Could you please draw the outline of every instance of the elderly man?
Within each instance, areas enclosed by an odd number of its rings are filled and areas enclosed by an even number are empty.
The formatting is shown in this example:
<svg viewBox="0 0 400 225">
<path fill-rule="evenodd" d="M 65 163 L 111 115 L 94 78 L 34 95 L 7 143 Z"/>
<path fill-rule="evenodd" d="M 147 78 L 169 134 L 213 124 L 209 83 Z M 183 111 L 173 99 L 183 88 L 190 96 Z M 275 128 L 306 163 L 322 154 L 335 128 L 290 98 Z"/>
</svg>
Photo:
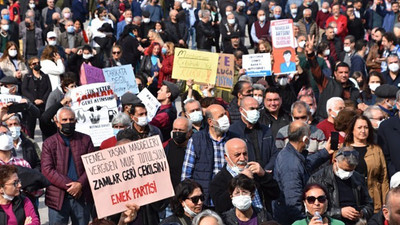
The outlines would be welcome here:
<svg viewBox="0 0 400 225">
<path fill-rule="evenodd" d="M 113 130 L 113 136 L 103 141 L 100 146 L 100 149 L 104 149 L 108 148 L 113 147 L 116 145 L 117 141 L 116 137 L 119 131 L 123 130 L 130 126 L 131 124 L 131 120 L 128 115 L 127 115 L 124 113 L 118 113 L 118 114 L 114 116 L 111 122 L 111 123 Z"/>
<path fill-rule="evenodd" d="M 230 127 L 230 131 L 234 136 L 242 139 L 246 141 L 248 152 L 248 156 L 251 161 L 254 161 L 260 164 L 262 168 L 269 171 L 273 169 L 276 157 L 278 153 L 276 146 L 275 147 L 274 139 L 270 130 L 266 125 L 263 125 L 258 122 L 260 116 L 259 107 L 257 100 L 252 97 L 244 97 L 240 104 L 239 110 L 241 115 L 240 119 L 236 122 Z"/>
<path fill-rule="evenodd" d="M 239 22 L 235 17 L 236 16 L 232 13 L 226 16 L 226 22 L 223 23 L 222 21 L 220 24 L 220 30 L 222 38 L 222 43 L 223 49 L 226 49 L 231 43 L 231 35 L 233 35 L 235 33 L 239 34 L 240 39 L 242 39 L 244 36 L 244 28 L 240 27 Z"/>
<path fill-rule="evenodd" d="M 330 149 L 330 143 L 323 149 L 307 157 L 305 157 L 302 153 L 310 143 L 310 128 L 306 123 L 300 120 L 296 120 L 289 125 L 289 143 L 279 153 L 275 162 L 274 175 L 274 179 L 278 182 L 281 192 L 279 198 L 273 202 L 273 212 L 276 220 L 281 224 L 291 224 L 296 220 L 304 218 L 305 216 L 303 208 L 302 195 L 303 190 L 310 176 L 310 171 L 313 171 L 327 161 L 333 153 L 334 151 Z"/>
<path fill-rule="evenodd" d="M 306 150 L 310 153 L 314 153 L 318 151 L 318 150 L 322 150 L 325 146 L 325 136 L 323 132 L 314 125 L 310 125 L 310 129 L 311 133 L 310 138 L 310 144 Z M 300 120 L 308 124 L 311 114 L 310 110 L 309 105 L 302 101 L 298 101 L 292 104 L 291 111 L 292 121 Z M 288 138 L 288 125 L 281 128 L 278 132 L 276 139 L 276 147 L 280 150 L 284 148 L 289 141 Z"/>
<path fill-rule="evenodd" d="M 400 74 L 399 65 L 400 65 L 399 62 L 400 61 L 398 56 L 394 54 L 390 54 L 386 59 L 386 63 L 388 68 L 385 72 L 382 73 L 383 77 L 385 80 L 386 84 L 388 84 L 399 87 L 400 83 L 400 79 L 399 72 Z"/>
<path fill-rule="evenodd" d="M 209 184 L 213 176 L 215 176 L 222 168 L 225 163 L 224 152 L 225 143 L 231 138 L 231 134 L 228 132 L 230 124 L 225 110 L 221 105 L 213 104 L 208 107 L 205 113 L 208 126 L 208 128 L 194 134 L 188 142 L 182 170 L 181 180 L 188 178 L 193 179 L 203 187 L 205 198 L 204 204 L 208 206 L 212 206 L 209 194 Z"/>
<path fill-rule="evenodd" d="M 254 42 L 258 44 L 260 39 L 269 40 L 270 42 L 270 38 L 269 31 L 270 23 L 266 18 L 266 14 L 264 10 L 260 9 L 257 13 L 257 21 L 254 22 L 251 28 L 251 37 Z"/>
<path fill-rule="evenodd" d="M 204 128 L 203 119 L 203 113 L 202 108 L 199 101 L 192 99 L 188 99 L 190 100 L 186 100 L 183 108 L 184 110 L 184 115 L 191 121 L 193 129 L 192 129 L 195 134 L 197 132 Z"/>
<path fill-rule="evenodd" d="M 377 131 L 382 122 L 386 119 L 385 115 L 381 108 L 378 106 L 369 106 L 364 110 L 363 115 L 365 116 L 370 120 L 373 127 L 376 131 Z"/>
<path fill-rule="evenodd" d="M 76 32 L 75 33 L 74 22 L 71 20 L 67 20 L 65 23 L 65 31 L 60 34 L 57 41 L 61 47 L 62 46 L 65 50 L 65 52 L 68 56 L 69 57 L 74 54 L 77 53 L 78 49 L 86 44 L 82 36 Z"/>
<path fill-rule="evenodd" d="M 163 140 L 163 137 L 161 131 L 156 126 L 149 124 L 148 118 L 147 115 L 147 110 L 144 104 L 142 103 L 137 103 L 133 105 L 132 106 L 129 113 L 130 118 L 132 122 L 130 128 L 133 132 L 134 133 L 141 139 L 156 135 L 159 135 L 161 140 Z"/>
<path fill-rule="evenodd" d="M 32 17 L 26 17 L 24 21 L 24 25 L 20 30 L 20 36 L 22 40 L 23 46 L 23 57 L 25 57 L 25 59 L 29 59 L 38 55 L 38 51 L 43 45 L 43 35 L 42 30 L 41 28 L 37 26 Z"/>
<path fill-rule="evenodd" d="M 92 142 L 90 136 L 75 131 L 76 119 L 74 111 L 68 107 L 63 107 L 57 111 L 55 119 L 59 132 L 45 140 L 43 144 L 42 157 L 42 173 L 51 183 L 46 192 L 45 202 L 49 209 L 49 220 L 50 224 L 67 224 L 70 216 L 73 224 L 85 225 L 89 222 L 92 203 L 91 195 L 86 173 L 82 161 L 81 156 L 94 151 L 94 147 Z"/>
<path fill-rule="evenodd" d="M 351 147 L 342 147 L 337 153 L 333 161 L 333 165 L 329 165 L 323 168 L 311 176 L 308 183 L 317 183 L 328 188 L 327 194 L 329 195 L 328 199 L 330 199 L 329 206 L 327 210 L 327 215 L 342 221 L 346 224 L 355 224 L 360 218 L 369 219 L 373 213 L 373 202 L 369 195 L 367 185 L 364 177 L 356 171 L 354 171 L 359 161 L 358 156 L 359 156 L 358 152 Z"/>
<path fill-rule="evenodd" d="M 376 105 L 385 113 L 386 117 L 391 117 L 396 116 L 397 110 L 399 110 L 394 107 L 395 105 L 396 95 L 399 89 L 398 87 L 392 85 L 386 84 L 381 84 L 375 91 L 375 95 L 377 96 L 376 101 Z"/>
<path fill-rule="evenodd" d="M 45 28 L 46 28 L 53 23 L 52 18 L 52 14 L 56 12 L 61 13 L 61 12 L 60 8 L 55 6 L 55 1 L 53 0 L 47 0 L 47 4 L 48 6 L 43 9 L 42 12 L 42 20 Z"/>
<path fill-rule="evenodd" d="M 303 18 L 298 21 L 299 27 L 299 35 L 303 35 L 307 37 L 309 35 L 311 36 L 309 37 L 315 36 L 315 43 L 320 43 L 318 42 L 319 38 L 319 29 L 317 24 L 312 17 L 312 11 L 310 8 L 306 8 L 303 12 Z"/>
<path fill-rule="evenodd" d="M 336 131 L 334 127 L 334 120 L 337 116 L 341 110 L 345 109 L 345 105 L 343 99 L 339 97 L 332 97 L 327 101 L 326 106 L 326 111 L 328 115 L 328 118 L 320 122 L 317 126 L 318 129 L 322 130 L 327 140 L 331 135 L 331 131 Z"/>
<path fill-rule="evenodd" d="M 233 138 L 226 143 L 224 156 L 227 163 L 210 183 L 210 194 L 215 206 L 216 212 L 221 213 L 227 211 L 233 207 L 228 189 L 231 180 L 239 174 L 243 174 L 254 180 L 257 186 L 257 190 L 251 204 L 256 208 L 261 209 L 265 208 L 271 209 L 271 201 L 279 196 L 279 187 L 277 183 L 273 178 L 272 174 L 265 171 L 259 163 L 251 160 L 248 163 L 248 152 L 246 142 L 238 138 Z"/>
</svg>

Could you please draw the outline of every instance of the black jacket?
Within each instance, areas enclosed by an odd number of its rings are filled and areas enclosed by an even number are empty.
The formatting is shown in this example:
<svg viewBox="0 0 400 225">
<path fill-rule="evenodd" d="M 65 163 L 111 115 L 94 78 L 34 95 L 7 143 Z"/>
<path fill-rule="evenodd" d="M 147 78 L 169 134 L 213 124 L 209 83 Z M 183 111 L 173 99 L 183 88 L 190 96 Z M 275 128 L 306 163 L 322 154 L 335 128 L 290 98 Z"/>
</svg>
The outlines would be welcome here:
<svg viewBox="0 0 400 225">
<path fill-rule="evenodd" d="M 197 24 L 196 29 L 196 36 L 197 48 L 211 51 L 211 47 L 212 47 L 214 42 L 213 40 L 215 36 L 214 30 L 211 25 L 211 23 L 204 23 L 204 22 L 200 20 Z"/>
<path fill-rule="evenodd" d="M 232 208 L 232 209 L 224 213 L 222 216 L 223 221 L 225 225 L 238 225 L 239 223 L 235 213 L 235 208 Z M 268 221 L 272 220 L 272 216 L 265 210 L 259 210 L 255 208 L 253 208 L 253 211 L 256 213 L 257 217 L 257 224 L 262 224 Z"/>
<path fill-rule="evenodd" d="M 400 151 L 398 150 L 400 145 L 400 120 L 399 115 L 394 115 L 396 116 L 391 117 L 380 124 L 378 131 L 378 143 L 381 147 L 385 157 L 387 165 L 388 173 L 389 177 L 393 176 L 397 171 L 400 171 Z"/>
<path fill-rule="evenodd" d="M 25 159 L 30 165 L 32 169 L 35 169 L 39 171 L 41 170 L 41 163 L 37 153 L 36 150 L 34 142 L 26 137 L 25 135 L 21 133 L 20 137 L 21 139 L 21 145 L 20 145 L 22 149 L 23 159 Z"/>
<path fill-rule="evenodd" d="M 24 208 L 24 200 L 25 198 L 20 195 L 15 197 L 14 198 L 11 202 L 13 212 L 17 220 L 17 222 L 19 225 L 23 225 L 26 218 Z M 8 220 L 9 218 L 1 206 L 0 209 L 0 224 L 8 224 Z"/>
<path fill-rule="evenodd" d="M 140 73 L 147 78 L 150 77 L 152 77 L 151 71 L 152 65 L 151 56 L 144 56 L 140 64 Z M 162 58 L 160 58 L 160 62 L 162 62 Z"/>
<path fill-rule="evenodd" d="M 138 63 L 140 59 L 141 53 L 137 48 L 139 47 L 139 43 L 137 39 L 136 38 L 129 35 L 120 40 L 119 43 L 120 44 L 123 51 L 122 52 L 121 60 L 124 60 L 127 64 L 131 64 L 136 70 L 137 63 Z"/>
<path fill-rule="evenodd" d="M 241 115 L 239 109 L 238 103 L 238 99 L 237 97 L 233 97 L 235 98 L 229 103 L 228 110 L 230 118 L 231 124 L 232 124 L 240 120 L 241 120 Z"/>
<path fill-rule="evenodd" d="M 41 73 L 41 77 L 36 84 L 36 78 L 31 73 L 26 75 L 23 80 L 21 88 L 22 90 L 22 95 L 28 99 L 34 104 L 35 99 L 41 99 L 45 103 L 36 106 L 41 110 L 39 111 L 43 112 L 44 111 L 46 102 L 49 95 L 52 90 L 50 80 L 47 74 L 40 72 Z"/>
<path fill-rule="evenodd" d="M 330 165 L 323 168 L 311 176 L 307 183 L 317 183 L 322 185 L 327 188 L 328 194 L 330 199 L 328 208 L 327 215 L 338 220 L 342 220 L 340 204 L 339 199 L 339 193 L 333 170 L 333 166 Z M 369 219 L 373 213 L 373 202 L 369 195 L 367 185 L 363 176 L 358 173 L 359 172 L 354 171 L 353 175 L 349 178 L 352 182 L 352 188 L 356 201 L 357 206 L 362 212 L 362 214 L 365 219 Z"/>
<path fill-rule="evenodd" d="M 289 115 L 281 106 L 280 110 L 279 111 L 278 118 L 276 119 L 271 115 L 267 108 L 264 108 L 260 113 L 259 123 L 270 127 L 272 134 L 274 138 L 275 139 L 279 129 L 287 125 L 291 122 L 291 119 Z"/>
<path fill-rule="evenodd" d="M 73 54 L 70 58 L 68 62 L 68 67 L 69 71 L 74 72 L 77 77 L 75 78 L 79 83 L 80 79 L 80 70 L 82 65 L 85 61 L 82 56 L 83 55 Z M 92 66 L 99 68 L 103 68 L 104 62 L 103 64 L 102 57 L 99 55 L 101 54 L 96 54 L 87 61 L 90 62 Z"/>
<path fill-rule="evenodd" d="M 188 30 L 184 22 L 179 22 L 178 25 L 178 29 L 176 29 L 176 24 L 172 23 L 171 21 L 167 21 L 165 24 L 165 31 L 167 35 L 169 41 L 173 42 L 176 46 L 178 44 L 181 39 L 186 42 L 186 41 L 188 37 Z"/>
<path fill-rule="evenodd" d="M 380 210 L 380 211 L 372 216 L 368 221 L 368 225 L 384 225 L 385 218 L 384 218 L 382 210 Z"/>
<path fill-rule="evenodd" d="M 210 183 L 209 188 L 210 196 L 215 206 L 216 213 L 222 213 L 227 211 L 233 207 L 228 189 L 230 182 L 233 178 L 232 176 L 226 168 L 226 164 L 215 176 Z M 264 207 L 271 211 L 271 201 L 279 197 L 280 192 L 278 184 L 273 178 L 272 173 L 265 173 L 264 177 L 260 177 L 254 174 L 254 179 L 259 194 L 263 202 Z"/>
</svg>

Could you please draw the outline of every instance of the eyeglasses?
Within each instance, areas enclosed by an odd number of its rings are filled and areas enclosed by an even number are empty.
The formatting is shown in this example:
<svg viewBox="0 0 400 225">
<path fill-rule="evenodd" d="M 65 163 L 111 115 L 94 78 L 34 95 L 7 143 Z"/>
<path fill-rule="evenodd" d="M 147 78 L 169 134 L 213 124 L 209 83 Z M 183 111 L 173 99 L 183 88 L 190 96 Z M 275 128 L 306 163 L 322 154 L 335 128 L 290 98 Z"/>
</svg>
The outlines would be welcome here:
<svg viewBox="0 0 400 225">
<path fill-rule="evenodd" d="M 314 204 L 317 199 L 319 203 L 325 203 L 327 199 L 328 198 L 324 195 L 321 196 L 315 197 L 314 196 L 310 196 L 306 197 L 306 200 L 308 204 Z"/>
<path fill-rule="evenodd" d="M 198 204 L 198 203 L 200 199 L 203 203 L 205 199 L 205 196 L 203 195 L 199 195 L 201 196 L 196 196 L 188 198 L 186 199 L 190 199 L 194 204 Z"/>
<path fill-rule="evenodd" d="M 40 63 L 38 62 L 34 62 L 30 64 L 33 66 L 38 65 Z"/>
<path fill-rule="evenodd" d="M 336 156 L 337 157 L 341 155 L 345 156 L 343 157 L 348 157 L 352 155 L 357 158 L 359 157 L 359 153 L 357 151 L 353 150 L 354 151 L 339 151 Z"/>
<path fill-rule="evenodd" d="M 22 180 L 18 179 L 16 180 L 12 183 L 4 184 L 7 185 L 14 185 L 12 186 L 17 187 L 20 183 L 21 185 L 21 181 Z"/>
<path fill-rule="evenodd" d="M 120 54 L 122 52 L 119 51 L 117 52 L 112 52 L 112 54 Z"/>
</svg>

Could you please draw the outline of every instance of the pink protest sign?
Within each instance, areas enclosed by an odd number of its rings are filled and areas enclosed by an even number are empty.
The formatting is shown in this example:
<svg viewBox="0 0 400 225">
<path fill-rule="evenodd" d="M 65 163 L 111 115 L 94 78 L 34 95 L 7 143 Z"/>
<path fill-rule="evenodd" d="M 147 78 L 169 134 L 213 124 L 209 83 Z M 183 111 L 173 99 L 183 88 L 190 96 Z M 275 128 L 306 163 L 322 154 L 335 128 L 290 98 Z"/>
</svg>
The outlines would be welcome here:
<svg viewBox="0 0 400 225">
<path fill-rule="evenodd" d="M 127 203 L 134 203 L 141 206 L 174 196 L 174 192 L 170 178 L 169 168 L 166 156 L 159 135 L 102 150 L 81 156 L 83 161 L 88 178 L 95 203 L 98 217 L 101 218 L 125 211 Z"/>
</svg>

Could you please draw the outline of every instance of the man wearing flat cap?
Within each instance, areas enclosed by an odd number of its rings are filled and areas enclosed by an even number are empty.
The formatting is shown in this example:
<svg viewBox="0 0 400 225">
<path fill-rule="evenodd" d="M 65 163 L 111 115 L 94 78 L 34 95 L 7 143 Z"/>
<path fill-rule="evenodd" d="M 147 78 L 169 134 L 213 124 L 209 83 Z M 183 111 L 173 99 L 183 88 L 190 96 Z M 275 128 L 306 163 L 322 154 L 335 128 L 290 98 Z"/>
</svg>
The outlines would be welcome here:
<svg viewBox="0 0 400 225">
<path fill-rule="evenodd" d="M 400 124 L 400 118 L 398 113 L 390 118 L 382 122 L 379 127 L 378 132 L 378 145 L 381 146 L 383 152 L 387 163 L 388 174 L 391 178 L 396 172 L 400 171 L 400 153 L 399 149 L 400 143 L 400 134 L 399 130 Z M 396 94 L 395 103 L 392 105 L 396 105 L 397 108 L 400 108 L 400 90 Z"/>
<path fill-rule="evenodd" d="M 375 95 L 377 96 L 376 101 L 376 105 L 378 105 L 380 109 L 382 109 L 384 112 L 388 117 L 392 117 L 396 114 L 397 110 L 393 107 L 395 106 L 396 94 L 399 90 L 396 86 L 387 84 L 384 84 L 375 89 Z"/>
<path fill-rule="evenodd" d="M 150 123 L 152 125 L 158 127 L 161 131 L 163 138 L 163 142 L 171 138 L 170 134 L 172 130 L 173 122 L 177 117 L 177 113 L 176 108 L 172 104 L 179 95 L 180 91 L 177 85 L 171 82 L 167 81 L 163 81 L 163 85 L 157 93 L 157 99 L 161 104 L 161 105 L 157 112 L 155 116 Z"/>
<path fill-rule="evenodd" d="M 229 36 L 231 37 L 230 44 L 224 49 L 224 53 L 231 54 L 238 50 L 243 52 L 244 54 L 248 54 L 248 50 L 247 49 L 244 45 L 240 40 L 240 37 L 238 32 L 234 32 Z"/>
<path fill-rule="evenodd" d="M 135 94 L 134 94 L 130 92 L 125 92 L 121 97 L 122 112 L 128 115 L 129 115 L 132 105 L 134 105 L 142 102 L 141 101 Z"/>
</svg>

